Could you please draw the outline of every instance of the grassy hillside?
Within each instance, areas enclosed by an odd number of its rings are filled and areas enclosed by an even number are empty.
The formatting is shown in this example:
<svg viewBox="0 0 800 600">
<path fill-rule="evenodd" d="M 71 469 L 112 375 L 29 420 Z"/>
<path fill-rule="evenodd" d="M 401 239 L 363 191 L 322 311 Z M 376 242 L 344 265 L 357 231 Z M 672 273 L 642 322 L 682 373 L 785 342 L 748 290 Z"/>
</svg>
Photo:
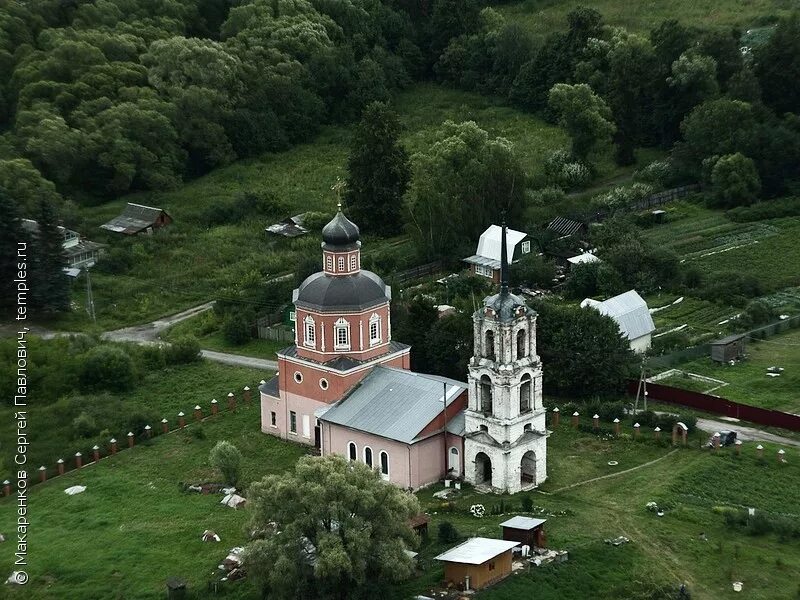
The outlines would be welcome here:
<svg viewBox="0 0 800 600">
<path fill-rule="evenodd" d="M 705 28 L 720 28 L 737 27 L 744 30 L 772 23 L 779 17 L 788 14 L 797 5 L 790 0 L 650 0 L 642 2 L 621 2 L 617 0 L 524 0 L 497 7 L 510 22 L 517 22 L 525 26 L 536 36 L 544 36 L 553 31 L 565 29 L 566 15 L 578 6 L 591 7 L 602 14 L 606 23 L 638 32 L 646 32 L 655 27 L 664 20 L 677 19 L 687 25 L 694 25 Z"/>
</svg>

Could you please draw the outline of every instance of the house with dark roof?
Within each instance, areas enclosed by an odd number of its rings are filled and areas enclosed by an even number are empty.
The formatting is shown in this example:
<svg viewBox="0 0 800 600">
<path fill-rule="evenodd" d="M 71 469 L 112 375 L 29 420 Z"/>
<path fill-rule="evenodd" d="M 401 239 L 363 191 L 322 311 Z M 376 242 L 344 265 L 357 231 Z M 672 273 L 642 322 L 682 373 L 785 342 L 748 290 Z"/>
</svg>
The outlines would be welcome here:
<svg viewBox="0 0 800 600">
<path fill-rule="evenodd" d="M 651 335 L 656 328 L 648 307 L 643 298 L 633 289 L 624 293 L 601 302 L 590 298 L 584 299 L 581 303 L 582 308 L 591 307 L 616 321 L 623 336 L 628 339 L 632 350 L 637 353 L 644 353 L 651 347 Z"/>
<path fill-rule="evenodd" d="M 99 227 L 117 233 L 122 233 L 128 235 L 135 235 L 143 232 L 147 233 L 151 233 L 156 229 L 166 226 L 172 222 L 172 218 L 167 212 L 160 208 L 146 206 L 129 202 L 121 214 Z"/>
<path fill-rule="evenodd" d="M 482 324 L 475 345 L 479 352 L 471 363 L 469 383 L 410 371 L 410 347 L 392 339 L 390 314 L 391 288 L 376 274 L 361 268 L 360 230 L 340 209 L 322 231 L 322 270 L 306 278 L 293 293 L 296 343 L 278 352 L 278 375 L 260 386 L 262 432 L 317 447 L 321 455 L 337 454 L 372 467 L 386 480 L 405 488 L 420 488 L 447 476 L 457 476 L 507 493 L 538 485 L 546 476 L 544 410 L 541 399 L 541 364 L 535 350 L 535 313 L 508 288 L 507 234 L 500 235 L 501 292 L 486 299 L 476 314 Z"/>
</svg>

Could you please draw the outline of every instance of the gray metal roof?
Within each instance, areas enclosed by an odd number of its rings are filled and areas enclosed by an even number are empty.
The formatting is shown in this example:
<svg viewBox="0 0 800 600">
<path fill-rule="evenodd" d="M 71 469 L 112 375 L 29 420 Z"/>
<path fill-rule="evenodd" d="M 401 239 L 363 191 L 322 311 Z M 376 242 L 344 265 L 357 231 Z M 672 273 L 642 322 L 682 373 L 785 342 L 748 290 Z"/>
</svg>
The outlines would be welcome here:
<svg viewBox="0 0 800 600">
<path fill-rule="evenodd" d="M 153 225 L 158 219 L 162 213 L 167 214 L 163 209 L 155 207 L 150 207 L 133 203 L 128 203 L 123 211 L 121 215 L 100 226 L 100 227 L 114 232 L 123 233 L 137 233 Z"/>
<path fill-rule="evenodd" d="M 494 269 L 500 269 L 501 265 L 500 260 L 497 260 L 478 255 L 474 255 L 464 259 L 464 262 L 481 266 L 485 266 Z"/>
<path fill-rule="evenodd" d="M 281 222 L 270 225 L 265 228 L 265 232 L 292 238 L 308 233 L 309 230 L 303 226 L 306 213 L 302 213 L 285 219 Z"/>
<path fill-rule="evenodd" d="M 530 530 L 541 525 L 546 522 L 546 520 L 522 516 L 515 516 L 500 524 L 501 527 L 507 527 L 515 529 Z"/>
<path fill-rule="evenodd" d="M 406 370 L 382 366 L 378 366 L 362 379 L 345 398 L 333 405 L 320 419 L 324 421 L 405 443 L 413 443 L 421 430 L 442 412 L 444 387 L 447 386 L 447 405 L 451 404 L 467 388 L 466 384 L 446 378 L 418 373 Z M 458 424 L 455 418 L 451 421 L 457 428 Z"/>
<path fill-rule="evenodd" d="M 646 303 L 634 289 L 601 302 L 597 302 L 587 298 L 581 303 L 582 307 L 591 306 L 601 313 L 614 319 L 618 324 L 623 335 L 630 341 L 651 333 L 656 329 L 653 320 Z"/>
<path fill-rule="evenodd" d="M 583 228 L 583 223 L 562 217 L 557 217 L 548 224 L 546 228 L 564 236 L 573 235 L 578 232 Z"/>
<path fill-rule="evenodd" d="M 714 346 L 719 345 L 726 345 L 730 343 L 734 342 L 746 337 L 746 334 L 733 334 L 723 338 L 710 342 L 710 345 Z"/>
<path fill-rule="evenodd" d="M 448 433 L 459 436 L 463 436 L 465 432 L 465 415 L 464 411 L 460 411 L 458 414 L 448 420 L 446 429 Z"/>
<path fill-rule="evenodd" d="M 258 387 L 260 392 L 275 398 L 279 398 L 279 381 L 278 374 L 268 381 Z"/>
<path fill-rule="evenodd" d="M 365 310 L 388 302 L 391 298 L 391 288 L 376 274 L 363 269 L 352 275 L 330 275 L 323 272 L 318 272 L 306 278 L 294 292 L 293 302 L 296 306 L 322 312 L 335 312 Z"/>
</svg>

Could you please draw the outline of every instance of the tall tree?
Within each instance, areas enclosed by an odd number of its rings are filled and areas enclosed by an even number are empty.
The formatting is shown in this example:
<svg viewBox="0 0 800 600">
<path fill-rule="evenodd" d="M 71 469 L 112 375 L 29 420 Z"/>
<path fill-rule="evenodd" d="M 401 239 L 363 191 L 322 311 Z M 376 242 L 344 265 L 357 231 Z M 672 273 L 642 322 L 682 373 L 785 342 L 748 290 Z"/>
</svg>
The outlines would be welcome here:
<svg viewBox="0 0 800 600">
<path fill-rule="evenodd" d="M 791 112 L 800 113 L 800 65 L 800 13 L 795 12 L 793 15 L 780 21 L 775 31 L 765 45 L 756 51 L 756 73 L 761 83 L 764 102 L 778 113 Z"/>
<path fill-rule="evenodd" d="M 508 222 L 514 222 L 520 218 L 524 203 L 523 197 L 525 174 L 510 142 L 503 138 L 490 139 L 487 133 L 472 121 L 457 124 L 447 120 L 437 134 L 437 140 L 429 149 L 412 157 L 414 175 L 406 202 L 408 227 L 422 252 L 431 257 L 461 257 L 468 246 L 472 246 L 488 225 L 498 222 L 505 211 Z"/>
<path fill-rule="evenodd" d="M 572 150 L 575 157 L 585 162 L 589 162 L 590 158 L 599 152 L 610 143 L 611 137 L 616 130 L 610 110 L 602 98 L 596 95 L 590 86 L 583 84 L 570 85 L 566 84 L 556 84 L 549 92 L 549 104 L 554 113 L 558 115 L 559 122 L 568 132 L 572 140 Z"/>
<path fill-rule="evenodd" d="M 32 245 L 33 269 L 31 280 L 31 295 L 33 299 L 33 308 L 42 313 L 55 313 L 69 310 L 70 304 L 70 290 L 68 278 L 64 271 L 67 266 L 67 262 L 63 248 L 63 234 L 58 227 L 56 210 L 50 201 L 41 200 L 37 217 L 38 229 L 34 237 Z"/>
<path fill-rule="evenodd" d="M 0 214 L 4 215 L 0 221 L 0 279 L 3 283 L 0 292 L 0 314 L 10 314 L 16 304 L 16 286 L 11 283 L 17 278 L 18 268 L 17 254 L 19 242 L 24 242 L 25 238 L 17 205 L 5 191 L 0 186 Z"/>
<path fill-rule="evenodd" d="M 300 459 L 293 472 L 269 476 L 251 485 L 248 499 L 252 512 L 252 530 L 270 532 L 246 548 L 245 563 L 249 575 L 260 581 L 271 598 L 310 600 L 377 598 L 386 583 L 403 579 L 412 573 L 413 565 L 405 551 L 415 545 L 415 535 L 406 522 L 420 510 L 418 500 L 411 494 L 381 479 L 379 472 L 360 462 L 350 462 L 336 455 L 321 458 L 307 456 Z"/>
<path fill-rule="evenodd" d="M 397 234 L 402 228 L 402 200 L 410 179 L 410 165 L 407 152 L 399 142 L 400 123 L 397 114 L 384 103 L 374 102 L 367 106 L 353 138 L 348 164 L 348 174 L 346 194 L 347 205 L 354 219 L 366 232 L 387 235 Z"/>
</svg>

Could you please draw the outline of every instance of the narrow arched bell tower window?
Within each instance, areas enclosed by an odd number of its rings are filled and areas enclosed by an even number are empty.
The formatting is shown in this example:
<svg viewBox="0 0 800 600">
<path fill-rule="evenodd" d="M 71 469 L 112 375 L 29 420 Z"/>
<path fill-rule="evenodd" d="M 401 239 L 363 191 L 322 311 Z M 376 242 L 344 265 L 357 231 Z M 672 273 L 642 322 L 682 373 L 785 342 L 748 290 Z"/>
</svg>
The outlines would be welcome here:
<svg viewBox="0 0 800 600">
<path fill-rule="evenodd" d="M 516 339 L 516 347 L 517 359 L 524 358 L 527 354 L 527 350 L 526 329 L 521 329 L 517 332 Z"/>
<path fill-rule="evenodd" d="M 480 411 L 487 415 L 492 415 L 492 386 L 490 378 L 486 375 L 483 375 L 480 379 L 480 398 L 481 404 Z"/>
<path fill-rule="evenodd" d="M 488 330 L 485 335 L 485 352 L 484 356 L 490 360 L 495 360 L 495 348 L 494 331 Z"/>
</svg>

